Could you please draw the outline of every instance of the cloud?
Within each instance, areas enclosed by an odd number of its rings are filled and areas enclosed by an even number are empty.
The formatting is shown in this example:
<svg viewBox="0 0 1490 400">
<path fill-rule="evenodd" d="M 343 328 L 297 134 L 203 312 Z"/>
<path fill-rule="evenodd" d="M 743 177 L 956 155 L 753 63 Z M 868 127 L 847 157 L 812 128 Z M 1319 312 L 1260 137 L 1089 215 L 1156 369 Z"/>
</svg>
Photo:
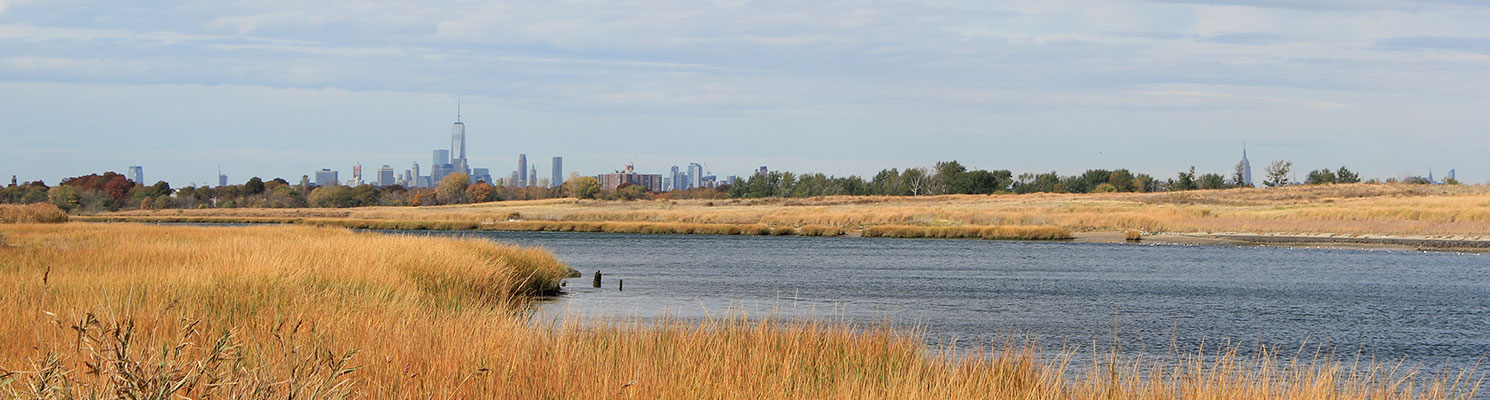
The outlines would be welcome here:
<svg viewBox="0 0 1490 400">
<path fill-rule="evenodd" d="M 1394 37 L 1376 41 L 1376 47 L 1383 49 L 1399 51 L 1432 50 L 1443 50 L 1490 54 L 1490 38 L 1478 37 L 1432 36 L 1409 36 L 1405 37 Z"/>
</svg>

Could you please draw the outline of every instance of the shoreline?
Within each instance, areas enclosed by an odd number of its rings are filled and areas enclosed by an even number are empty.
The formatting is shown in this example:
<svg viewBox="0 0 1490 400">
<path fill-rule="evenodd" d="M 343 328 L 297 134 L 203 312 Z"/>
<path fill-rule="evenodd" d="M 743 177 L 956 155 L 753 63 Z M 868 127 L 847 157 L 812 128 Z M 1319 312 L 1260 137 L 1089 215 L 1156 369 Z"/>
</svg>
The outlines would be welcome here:
<svg viewBox="0 0 1490 400">
<path fill-rule="evenodd" d="M 1478 253 L 1490 253 L 1490 240 L 1405 237 L 1382 235 L 1361 236 L 1239 233 L 1173 233 L 1169 232 L 1144 234 L 1139 242 L 1128 241 L 1124 232 L 1116 231 L 1073 232 L 1070 239 L 1032 241 L 1068 241 L 1084 243 L 1186 245 L 1195 246 L 1242 246 L 1299 247 L 1333 249 L 1421 251 Z M 318 226 L 337 226 L 355 229 L 390 230 L 475 230 L 498 231 L 534 231 L 518 227 L 524 222 L 565 222 L 561 221 L 530 221 L 495 223 L 460 221 L 355 220 L 332 218 L 281 218 L 134 216 L 74 216 L 74 221 L 97 223 L 172 223 L 245 224 L 302 224 Z M 838 235 L 807 234 L 799 227 L 773 227 L 773 232 L 750 235 L 846 237 L 855 238 L 865 237 L 862 230 L 841 229 Z M 693 235 L 698 234 L 727 234 L 717 230 L 689 230 L 682 231 L 662 230 L 618 231 L 594 230 L 598 232 L 620 233 Z M 966 238 L 963 240 L 997 240 L 1030 241 L 1032 239 L 986 239 Z M 607 222 L 584 222 L 599 225 Z M 613 223 L 631 223 L 635 222 L 609 221 Z M 781 228 L 791 228 L 786 233 Z M 571 230 L 552 230 L 562 232 Z"/>
</svg>

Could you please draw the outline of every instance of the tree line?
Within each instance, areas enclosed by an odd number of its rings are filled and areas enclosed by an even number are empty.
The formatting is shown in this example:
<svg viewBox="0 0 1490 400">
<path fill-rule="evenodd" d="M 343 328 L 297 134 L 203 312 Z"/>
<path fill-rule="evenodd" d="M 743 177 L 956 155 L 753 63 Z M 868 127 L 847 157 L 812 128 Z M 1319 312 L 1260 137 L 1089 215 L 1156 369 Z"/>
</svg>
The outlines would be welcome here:
<svg viewBox="0 0 1490 400">
<path fill-rule="evenodd" d="M 1124 169 L 1091 169 L 1077 175 L 1061 175 L 1056 172 L 1014 174 L 1008 170 L 970 169 L 955 160 L 940 162 L 931 167 L 883 169 L 868 179 L 853 175 L 841 177 L 822 174 L 775 171 L 753 175 L 721 187 L 654 193 L 639 185 L 625 184 L 611 191 L 603 191 L 595 177 L 573 175 L 559 187 L 512 187 L 481 181 L 472 183 L 465 173 L 448 174 L 433 188 L 407 188 L 400 186 L 315 186 L 304 176 L 294 185 L 280 177 L 265 181 L 256 176 L 239 185 L 174 188 L 163 180 L 150 185 L 134 182 L 115 172 L 66 178 L 54 187 L 39 181 L 11 185 L 0 190 L 0 203 L 50 202 L 70 212 L 95 212 L 134 209 L 249 208 L 338 208 L 372 206 L 423 206 L 569 197 L 583 199 L 627 200 L 646 199 L 805 197 L 841 195 L 915 196 L 949 194 L 1158 192 L 1162 191 L 1213 190 L 1246 187 L 1244 165 L 1239 163 L 1229 177 L 1218 173 L 1198 173 L 1194 167 L 1179 172 L 1172 178 L 1161 179 Z M 1362 178 L 1345 166 L 1309 171 L 1303 184 L 1359 183 Z M 1264 168 L 1261 183 L 1269 188 L 1294 184 L 1292 162 L 1278 160 Z M 1405 183 L 1433 183 L 1421 178 L 1409 179 Z"/>
</svg>

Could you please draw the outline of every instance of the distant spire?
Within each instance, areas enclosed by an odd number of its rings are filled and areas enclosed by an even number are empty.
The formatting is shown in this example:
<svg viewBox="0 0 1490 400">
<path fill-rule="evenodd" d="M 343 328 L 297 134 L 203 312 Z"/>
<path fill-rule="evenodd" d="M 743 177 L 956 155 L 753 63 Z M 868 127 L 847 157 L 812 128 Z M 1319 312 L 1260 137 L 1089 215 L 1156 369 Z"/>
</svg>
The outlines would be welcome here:
<svg viewBox="0 0 1490 400">
<path fill-rule="evenodd" d="M 457 116 L 457 122 L 461 122 L 461 102 L 459 96 L 457 100 L 458 101 Z"/>
</svg>

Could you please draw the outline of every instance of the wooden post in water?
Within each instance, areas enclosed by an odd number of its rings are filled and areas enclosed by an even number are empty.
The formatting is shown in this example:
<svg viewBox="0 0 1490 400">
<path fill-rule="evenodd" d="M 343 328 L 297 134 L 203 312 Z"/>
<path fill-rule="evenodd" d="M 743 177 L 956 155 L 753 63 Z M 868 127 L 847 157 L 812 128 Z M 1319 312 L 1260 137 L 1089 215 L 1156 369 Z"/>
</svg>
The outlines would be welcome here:
<svg viewBox="0 0 1490 400">
<path fill-rule="evenodd" d="M 620 280 L 618 280 L 618 291 L 624 291 L 624 280 L 622 279 Z"/>
<path fill-rule="evenodd" d="M 592 284 L 594 288 L 600 288 L 602 283 L 602 274 L 598 269 L 594 275 Z"/>
</svg>

